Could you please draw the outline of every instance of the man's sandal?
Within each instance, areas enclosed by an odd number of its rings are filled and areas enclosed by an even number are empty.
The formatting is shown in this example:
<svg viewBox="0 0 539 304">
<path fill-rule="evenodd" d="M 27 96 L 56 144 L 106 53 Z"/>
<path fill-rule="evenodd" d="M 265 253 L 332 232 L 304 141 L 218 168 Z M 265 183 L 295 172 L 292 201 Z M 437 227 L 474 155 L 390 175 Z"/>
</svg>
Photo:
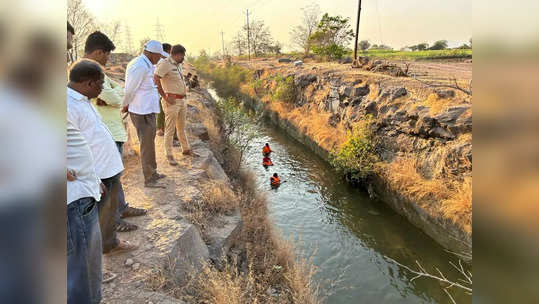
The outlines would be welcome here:
<svg viewBox="0 0 539 304">
<path fill-rule="evenodd" d="M 115 228 L 117 232 L 126 232 L 133 231 L 138 229 L 138 226 L 134 224 L 127 222 L 123 220 L 119 220 L 116 224 L 116 228 Z"/>
<path fill-rule="evenodd" d="M 118 254 L 125 253 L 138 249 L 138 246 L 130 243 L 127 241 L 120 241 L 118 245 L 114 248 L 105 254 L 105 255 L 110 256 L 116 255 Z"/>
<path fill-rule="evenodd" d="M 147 214 L 147 210 L 142 208 L 137 208 L 129 206 L 121 213 L 120 217 L 123 218 L 140 216 L 145 215 Z"/>
</svg>

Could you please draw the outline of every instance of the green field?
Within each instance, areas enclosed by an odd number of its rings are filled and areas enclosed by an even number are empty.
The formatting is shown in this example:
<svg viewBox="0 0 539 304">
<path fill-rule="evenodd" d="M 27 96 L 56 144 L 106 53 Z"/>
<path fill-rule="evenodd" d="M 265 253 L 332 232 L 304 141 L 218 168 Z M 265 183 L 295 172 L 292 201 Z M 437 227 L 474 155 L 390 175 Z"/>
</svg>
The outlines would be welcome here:
<svg viewBox="0 0 539 304">
<path fill-rule="evenodd" d="M 449 50 L 435 50 L 413 51 L 406 51 L 384 50 L 369 50 L 365 52 L 358 52 L 358 56 L 365 56 L 389 59 L 416 60 L 439 59 L 466 58 L 472 58 L 472 49 L 451 49 Z"/>
</svg>

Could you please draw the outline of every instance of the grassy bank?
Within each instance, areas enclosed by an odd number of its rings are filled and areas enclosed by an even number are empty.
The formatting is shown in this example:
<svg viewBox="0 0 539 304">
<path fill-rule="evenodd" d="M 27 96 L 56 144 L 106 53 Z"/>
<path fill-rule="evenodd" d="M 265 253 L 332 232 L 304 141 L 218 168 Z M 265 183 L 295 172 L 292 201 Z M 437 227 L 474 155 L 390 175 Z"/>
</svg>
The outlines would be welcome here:
<svg viewBox="0 0 539 304">
<path fill-rule="evenodd" d="M 374 57 L 384 59 L 413 60 L 424 60 L 447 59 L 465 59 L 472 58 L 472 49 L 449 49 L 447 50 L 435 50 L 413 51 L 380 50 L 368 50 L 365 52 L 360 52 L 359 55 L 364 56 Z"/>
</svg>

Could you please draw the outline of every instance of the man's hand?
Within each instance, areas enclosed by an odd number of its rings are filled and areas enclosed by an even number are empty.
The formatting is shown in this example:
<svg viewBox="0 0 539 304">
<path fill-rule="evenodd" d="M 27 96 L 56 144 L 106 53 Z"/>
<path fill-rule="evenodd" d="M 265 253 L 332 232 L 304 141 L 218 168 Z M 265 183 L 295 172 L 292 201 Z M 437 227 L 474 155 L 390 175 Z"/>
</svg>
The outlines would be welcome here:
<svg viewBox="0 0 539 304">
<path fill-rule="evenodd" d="M 97 98 L 96 105 L 101 106 L 108 106 L 108 104 L 106 102 L 99 98 Z"/>
<path fill-rule="evenodd" d="M 76 174 L 76 172 L 75 171 L 71 169 L 67 169 L 67 181 L 75 181 L 77 179 Z"/>
<path fill-rule="evenodd" d="M 127 105 L 123 107 L 121 111 L 123 113 L 127 113 L 128 111 L 128 109 L 129 105 Z"/>
<path fill-rule="evenodd" d="M 167 98 L 164 98 L 167 103 L 167 104 L 172 105 L 174 105 L 176 103 L 174 99 L 170 97 L 165 97 Z"/>
<path fill-rule="evenodd" d="M 102 197 L 103 195 L 104 197 L 107 193 L 107 189 L 105 185 L 101 182 L 100 184 L 101 190 Z"/>
</svg>

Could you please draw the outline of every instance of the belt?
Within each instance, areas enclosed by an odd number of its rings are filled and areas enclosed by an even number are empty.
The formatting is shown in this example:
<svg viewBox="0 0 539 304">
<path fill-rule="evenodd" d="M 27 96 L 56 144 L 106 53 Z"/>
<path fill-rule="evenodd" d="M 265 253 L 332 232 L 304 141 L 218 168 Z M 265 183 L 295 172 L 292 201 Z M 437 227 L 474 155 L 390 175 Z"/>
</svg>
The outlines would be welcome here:
<svg viewBox="0 0 539 304">
<path fill-rule="evenodd" d="M 185 95 L 170 93 L 165 94 L 167 95 L 167 97 L 178 99 L 181 99 L 185 98 Z"/>
</svg>

